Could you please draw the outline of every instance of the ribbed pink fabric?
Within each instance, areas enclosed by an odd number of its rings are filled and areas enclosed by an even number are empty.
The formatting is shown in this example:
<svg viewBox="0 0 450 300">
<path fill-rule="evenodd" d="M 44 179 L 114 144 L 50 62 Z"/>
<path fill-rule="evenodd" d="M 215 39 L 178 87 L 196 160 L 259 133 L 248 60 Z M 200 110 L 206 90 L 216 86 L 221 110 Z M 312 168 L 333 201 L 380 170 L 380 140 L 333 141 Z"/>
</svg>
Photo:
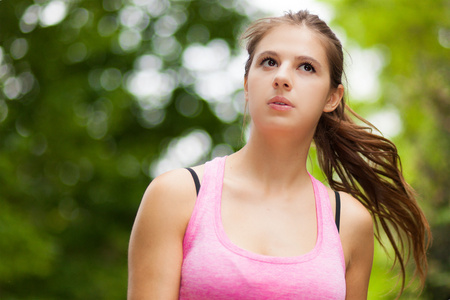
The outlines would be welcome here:
<svg viewBox="0 0 450 300">
<path fill-rule="evenodd" d="M 327 191 L 323 184 L 311 176 L 316 201 L 317 229 L 317 241 L 314 249 L 304 255 L 291 257 L 277 257 L 261 255 L 244 250 L 231 242 L 226 235 L 223 228 L 221 218 L 221 199 L 225 162 L 227 157 L 221 157 L 206 163 L 202 184 L 194 210 L 187 228 L 183 244 L 184 256 L 182 268 L 180 292 L 180 299 L 345 299 L 346 292 L 345 273 L 345 264 L 342 247 L 335 223 Z"/>
</svg>

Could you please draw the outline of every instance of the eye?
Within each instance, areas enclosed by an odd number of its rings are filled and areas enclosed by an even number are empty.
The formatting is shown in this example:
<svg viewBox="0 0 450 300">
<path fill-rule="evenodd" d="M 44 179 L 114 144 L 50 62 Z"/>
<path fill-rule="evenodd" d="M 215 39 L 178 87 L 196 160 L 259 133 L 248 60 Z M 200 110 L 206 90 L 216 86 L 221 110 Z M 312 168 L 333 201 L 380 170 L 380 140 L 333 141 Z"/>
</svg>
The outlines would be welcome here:
<svg viewBox="0 0 450 300">
<path fill-rule="evenodd" d="M 313 68 L 312 64 L 308 63 L 304 63 L 300 65 L 299 68 L 300 69 L 304 71 L 314 73 L 315 71 L 314 66 Z"/>
<path fill-rule="evenodd" d="M 273 59 L 269 57 L 267 58 L 266 58 L 261 61 L 261 65 L 265 67 L 273 67 L 277 66 L 277 62 Z"/>
</svg>

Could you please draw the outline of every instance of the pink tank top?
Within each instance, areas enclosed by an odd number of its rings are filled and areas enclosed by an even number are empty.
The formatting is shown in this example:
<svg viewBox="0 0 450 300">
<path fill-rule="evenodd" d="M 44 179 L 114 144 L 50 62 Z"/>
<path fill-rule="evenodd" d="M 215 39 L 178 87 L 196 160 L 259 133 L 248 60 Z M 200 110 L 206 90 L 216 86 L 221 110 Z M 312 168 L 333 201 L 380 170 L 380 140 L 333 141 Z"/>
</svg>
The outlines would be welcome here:
<svg viewBox="0 0 450 300">
<path fill-rule="evenodd" d="M 315 197 L 317 222 L 317 240 L 314 249 L 304 255 L 291 257 L 278 257 L 262 255 L 245 250 L 232 243 L 225 234 L 221 219 L 221 198 L 226 157 L 221 157 L 206 163 L 201 188 L 189 223 L 185 235 L 183 245 L 184 257 L 181 274 L 180 299 L 345 299 L 346 292 L 345 271 L 345 262 L 339 235 L 335 223 L 327 191 L 324 185 L 310 175 L 313 185 Z"/>
</svg>

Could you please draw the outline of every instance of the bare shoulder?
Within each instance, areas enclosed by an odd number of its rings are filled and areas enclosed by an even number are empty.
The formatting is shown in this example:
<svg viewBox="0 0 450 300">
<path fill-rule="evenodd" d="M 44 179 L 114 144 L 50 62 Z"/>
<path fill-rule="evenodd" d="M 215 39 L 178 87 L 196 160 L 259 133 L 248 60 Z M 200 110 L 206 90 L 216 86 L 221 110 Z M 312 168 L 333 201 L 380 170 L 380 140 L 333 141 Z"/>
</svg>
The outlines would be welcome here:
<svg viewBox="0 0 450 300">
<path fill-rule="evenodd" d="M 353 230 L 361 229 L 363 231 L 370 231 L 367 229 L 372 228 L 373 223 L 371 215 L 361 202 L 349 194 L 344 192 L 339 192 L 340 197 L 341 201 L 341 213 L 340 220 L 341 226 L 344 230 L 344 234 L 348 230 L 354 233 Z M 327 188 L 330 199 L 333 212 L 335 212 L 334 192 L 331 188 Z M 352 228 L 357 227 L 359 228 Z"/>
<path fill-rule="evenodd" d="M 128 299 L 178 299 L 178 293 L 183 253 L 182 244 L 186 228 L 195 205 L 196 197 L 195 184 L 189 171 L 185 169 L 177 169 L 163 174 L 155 178 L 148 186 L 143 197 L 134 223 L 130 239 L 128 257 L 129 274 Z"/>
<path fill-rule="evenodd" d="M 179 233 L 183 235 L 193 210 L 197 196 L 193 178 L 187 169 L 176 169 L 162 174 L 158 176 L 150 183 L 145 192 L 140 206 L 137 218 L 139 218 L 143 215 L 152 219 L 158 222 L 164 223 L 171 222 L 170 226 L 175 226 Z M 203 165 L 192 168 L 197 174 L 201 182 L 203 172 Z"/>
<path fill-rule="evenodd" d="M 346 257 L 347 267 L 351 267 L 354 263 L 361 264 L 365 264 L 370 267 L 372 262 L 374 236 L 372 216 L 366 207 L 358 200 L 346 193 L 340 191 L 342 207 L 341 205 L 340 234 L 342 243 Z"/>
<path fill-rule="evenodd" d="M 341 199 L 342 203 L 341 220 L 342 225 L 347 227 L 356 231 L 360 230 L 365 231 L 372 231 L 373 224 L 372 217 L 370 213 L 364 205 L 358 200 L 349 194 L 340 191 Z"/>
<path fill-rule="evenodd" d="M 346 299 L 366 299 L 372 266 L 373 259 L 374 243 L 373 223 L 371 214 L 359 200 L 344 192 L 340 192 L 342 201 L 340 234 L 346 263 L 346 280 L 347 294 Z"/>
<path fill-rule="evenodd" d="M 151 181 L 144 195 L 145 200 L 148 193 L 152 194 L 156 193 L 157 195 L 161 193 L 166 196 L 179 196 L 186 193 L 190 191 L 188 187 L 192 187 L 192 177 L 186 169 L 176 169 L 164 173 L 158 176 Z"/>
<path fill-rule="evenodd" d="M 178 169 L 169 171 L 157 177 L 150 183 L 145 192 L 141 203 L 140 212 L 152 214 L 157 211 L 159 215 L 164 215 L 174 217 L 179 217 L 171 220 L 178 220 L 182 223 L 186 223 L 189 219 L 193 208 L 195 204 L 196 196 L 195 184 L 191 175 L 186 169 Z M 202 170 L 202 166 L 195 167 L 197 174 Z"/>
</svg>

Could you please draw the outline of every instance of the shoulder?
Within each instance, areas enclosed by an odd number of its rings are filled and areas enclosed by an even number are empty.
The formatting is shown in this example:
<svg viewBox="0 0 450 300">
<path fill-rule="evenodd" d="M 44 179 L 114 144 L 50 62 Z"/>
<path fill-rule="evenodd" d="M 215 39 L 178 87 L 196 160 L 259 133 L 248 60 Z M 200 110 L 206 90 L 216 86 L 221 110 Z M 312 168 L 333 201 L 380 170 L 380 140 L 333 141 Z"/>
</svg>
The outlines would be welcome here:
<svg viewBox="0 0 450 300">
<path fill-rule="evenodd" d="M 372 217 L 370 213 L 361 202 L 350 195 L 340 191 L 342 201 L 341 212 L 341 220 L 340 235 L 345 258 L 346 270 L 346 286 L 348 299 L 366 299 L 369 281 L 373 262 L 374 242 L 373 224 Z"/>
<path fill-rule="evenodd" d="M 355 231 L 359 230 L 363 231 L 372 231 L 373 226 L 372 217 L 370 213 L 366 207 L 358 200 L 349 194 L 342 192 L 340 192 L 341 199 L 342 203 L 342 208 L 341 212 L 342 220 L 343 225 L 349 226 L 348 230 L 354 226 L 358 228 L 352 229 Z"/>
<path fill-rule="evenodd" d="M 368 210 L 360 201 L 348 194 L 343 192 L 340 192 L 342 203 L 341 213 L 340 232 L 342 244 L 345 252 L 347 253 L 348 263 L 358 260 L 363 256 L 368 260 L 370 260 L 373 252 L 373 240 L 374 236 L 372 216 Z"/>
<path fill-rule="evenodd" d="M 143 197 L 134 223 L 130 239 L 128 256 L 129 274 L 129 282 L 128 289 L 129 298 L 143 299 L 145 298 L 172 299 L 178 298 L 178 293 L 183 253 L 182 244 L 186 228 L 191 216 L 196 200 L 195 184 L 189 171 L 185 169 L 177 169 L 163 174 L 155 178 L 148 186 Z"/>
<path fill-rule="evenodd" d="M 193 180 L 192 176 L 187 169 L 181 168 L 182 169 L 177 169 L 166 172 L 158 176 L 152 180 L 146 190 L 144 195 L 144 199 L 146 199 L 150 196 L 163 196 L 163 198 L 167 198 L 173 196 L 177 198 L 180 196 L 187 196 L 193 192 L 195 192 L 195 187 L 193 184 Z M 200 167 L 195 167 L 196 172 L 197 174 Z"/>
<path fill-rule="evenodd" d="M 139 210 L 139 214 L 164 222 L 170 222 L 179 229 L 183 231 L 188 223 L 194 207 L 196 199 L 196 191 L 194 182 L 191 174 L 185 169 L 176 169 L 160 175 L 151 181 L 144 194 Z M 202 174 L 203 166 L 192 168 Z"/>
<path fill-rule="evenodd" d="M 369 232 L 373 225 L 372 218 L 370 213 L 361 202 L 349 194 L 341 191 L 339 193 L 341 201 L 340 223 L 344 228 L 349 230 L 354 234 L 353 230 L 361 229 L 362 233 L 365 231 Z M 330 188 L 327 188 L 333 212 L 335 212 L 335 204 L 336 204 L 334 191 Z M 353 228 L 354 226 L 359 228 Z"/>
<path fill-rule="evenodd" d="M 196 192 L 193 177 L 189 171 L 185 168 L 181 168 L 166 172 L 158 176 L 151 181 L 144 194 L 143 200 L 152 201 L 158 201 L 167 202 L 170 206 L 170 202 L 184 201 L 188 198 L 196 198 Z M 192 167 L 192 168 L 197 175 L 200 181 L 202 180 L 204 165 Z"/>
</svg>

